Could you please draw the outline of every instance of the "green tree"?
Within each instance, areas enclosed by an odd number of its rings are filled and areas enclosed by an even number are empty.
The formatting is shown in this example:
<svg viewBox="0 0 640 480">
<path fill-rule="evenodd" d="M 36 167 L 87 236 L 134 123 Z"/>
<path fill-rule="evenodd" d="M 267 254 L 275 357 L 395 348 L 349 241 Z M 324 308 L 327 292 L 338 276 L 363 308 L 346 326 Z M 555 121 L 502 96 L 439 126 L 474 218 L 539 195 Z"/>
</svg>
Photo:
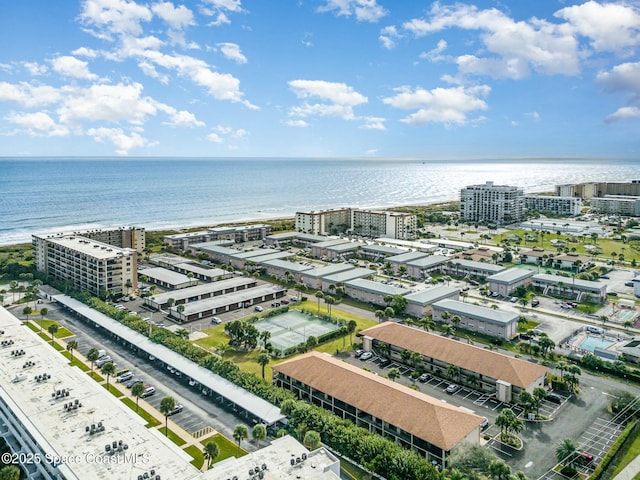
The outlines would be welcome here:
<svg viewBox="0 0 640 480">
<path fill-rule="evenodd" d="M 27 321 L 29 320 L 29 316 L 33 313 L 33 309 L 29 306 L 25 306 L 22 311 L 23 315 L 25 316 Z"/>
<path fill-rule="evenodd" d="M 48 331 L 51 335 L 51 342 L 53 346 L 54 341 L 54 337 L 57 332 L 58 332 L 59 328 L 57 324 L 53 323 L 48 327 Z"/>
<path fill-rule="evenodd" d="M 131 392 L 132 396 L 136 399 L 136 414 L 138 411 L 138 406 L 139 400 L 142 396 L 145 390 L 145 387 L 143 383 L 137 383 L 132 386 Z"/>
<path fill-rule="evenodd" d="M 159 408 L 160 412 L 164 415 L 165 419 L 165 435 L 168 436 L 168 417 L 173 410 L 175 409 L 176 405 L 175 399 L 171 396 L 167 396 L 161 399 Z"/>
<path fill-rule="evenodd" d="M 385 311 L 380 309 L 377 309 L 374 314 L 375 316 L 378 320 L 380 323 L 385 317 Z"/>
<path fill-rule="evenodd" d="M 267 433 L 266 426 L 263 424 L 257 424 L 253 427 L 252 432 L 252 437 L 256 442 L 259 449 L 260 444 L 260 440 L 261 441 L 267 438 Z"/>
<path fill-rule="evenodd" d="M 106 374 L 106 380 L 107 390 L 110 391 L 110 387 L 109 382 L 110 376 L 114 374 L 115 372 L 115 365 L 111 362 L 107 362 L 101 367 L 101 371 L 105 376 Z"/>
<path fill-rule="evenodd" d="M 449 324 L 446 324 L 442 326 L 443 332 L 446 336 L 453 336 L 455 333 L 455 328 L 453 325 Z"/>
<path fill-rule="evenodd" d="M 78 342 L 76 340 L 72 340 L 68 342 L 66 348 L 68 352 L 70 352 L 72 359 L 74 358 L 73 353 L 74 350 L 77 350 L 78 346 Z"/>
<path fill-rule="evenodd" d="M 257 359 L 258 364 L 261 366 L 262 374 L 262 378 L 265 379 L 265 368 L 268 364 L 270 362 L 271 358 L 270 354 L 266 351 L 261 351 Z"/>
<path fill-rule="evenodd" d="M 271 332 L 267 330 L 264 330 L 259 333 L 259 338 L 263 343 L 263 349 L 267 349 L 268 342 L 271 336 Z"/>
<path fill-rule="evenodd" d="M 519 401 L 521 405 L 523 405 L 525 412 L 529 412 L 532 407 L 533 407 L 535 400 L 533 396 L 530 392 L 524 390 L 520 393 L 519 397 Z"/>
<path fill-rule="evenodd" d="M 388 373 L 388 378 L 393 381 L 400 377 L 400 371 L 396 368 L 392 368 Z"/>
<path fill-rule="evenodd" d="M 40 309 L 41 322 L 40 323 L 40 329 L 42 332 L 42 323 L 44 319 L 48 313 L 48 308 L 46 307 L 44 307 Z"/>
<path fill-rule="evenodd" d="M 350 344 L 353 344 L 352 336 L 355 331 L 357 327 L 357 322 L 354 320 L 349 320 L 347 324 L 347 330 L 349 334 Z"/>
<path fill-rule="evenodd" d="M 219 454 L 219 447 L 215 442 L 211 440 L 204 445 L 203 454 L 204 458 L 208 461 L 207 468 L 210 469 L 212 463 Z"/>
<path fill-rule="evenodd" d="M 573 467 L 577 457 L 576 453 L 577 449 L 574 443 L 571 439 L 564 439 L 561 443 L 556 449 L 555 454 L 557 460 L 561 465 Z"/>
<path fill-rule="evenodd" d="M 394 317 L 396 313 L 394 309 L 391 307 L 386 307 L 384 311 L 384 313 L 385 317 L 390 318 Z"/>
<path fill-rule="evenodd" d="M 403 295 L 394 295 L 392 301 L 392 305 L 391 305 L 396 315 L 401 315 L 404 311 L 407 305 L 408 301 Z"/>
<path fill-rule="evenodd" d="M 457 328 L 459 325 L 461 321 L 461 317 L 458 315 L 453 315 L 451 319 L 451 323 Z"/>
<path fill-rule="evenodd" d="M 457 366 L 453 364 L 449 364 L 447 367 L 447 376 L 451 379 L 458 379 L 458 378 L 460 374 L 460 368 Z"/>
<path fill-rule="evenodd" d="M 189 330 L 188 330 L 185 328 L 180 328 L 175 330 L 175 334 L 179 337 L 184 340 L 188 340 L 189 336 Z"/>
<path fill-rule="evenodd" d="M 246 426 L 241 424 L 240 424 L 235 427 L 233 434 L 233 439 L 237 442 L 238 446 L 238 454 L 240 454 L 240 450 L 241 442 L 246 439 L 247 439 L 248 435 L 248 430 Z"/>
<path fill-rule="evenodd" d="M 0 480 L 20 480 L 21 476 L 21 472 L 20 468 L 15 465 L 4 465 L 0 470 Z"/>
<path fill-rule="evenodd" d="M 317 310 L 317 314 L 320 315 L 320 300 L 324 298 L 324 293 L 321 291 L 317 291 L 315 295 L 315 296 L 317 299 L 317 304 L 318 308 Z"/>
<path fill-rule="evenodd" d="M 303 445 L 310 450 L 314 450 L 320 447 L 321 441 L 320 434 L 314 430 L 310 430 L 305 433 Z"/>
<path fill-rule="evenodd" d="M 427 331 L 434 330 L 435 326 L 435 322 L 431 316 L 427 316 L 429 317 L 424 317 L 420 319 L 419 323 L 421 327 L 425 329 Z"/>
<path fill-rule="evenodd" d="M 491 477 L 495 480 L 508 480 L 511 474 L 511 470 L 509 466 L 505 462 L 500 460 L 492 461 L 489 466 L 489 470 Z"/>
<path fill-rule="evenodd" d="M 540 347 L 544 356 L 555 348 L 556 345 L 554 341 L 550 339 L 545 333 L 541 334 L 538 340 L 538 344 Z"/>
<path fill-rule="evenodd" d="M 93 374 L 93 371 L 95 362 L 99 357 L 99 352 L 96 348 L 92 348 L 87 352 L 86 358 L 90 361 L 91 365 L 91 374 Z"/>
</svg>

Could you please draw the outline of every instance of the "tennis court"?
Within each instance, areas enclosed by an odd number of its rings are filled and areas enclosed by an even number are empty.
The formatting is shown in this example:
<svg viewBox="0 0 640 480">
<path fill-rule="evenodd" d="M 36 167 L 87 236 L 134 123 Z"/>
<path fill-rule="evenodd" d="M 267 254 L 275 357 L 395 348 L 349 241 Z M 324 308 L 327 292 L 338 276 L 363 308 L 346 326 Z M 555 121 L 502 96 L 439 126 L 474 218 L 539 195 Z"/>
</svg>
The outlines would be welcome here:
<svg viewBox="0 0 640 480">
<path fill-rule="evenodd" d="M 262 319 L 252 324 L 260 331 L 269 331 L 271 335 L 269 340 L 275 350 L 279 350 L 283 351 L 289 348 L 294 347 L 307 341 L 310 336 L 319 337 L 333 331 L 338 330 L 341 326 L 297 311 L 289 311 L 278 315 Z"/>
</svg>

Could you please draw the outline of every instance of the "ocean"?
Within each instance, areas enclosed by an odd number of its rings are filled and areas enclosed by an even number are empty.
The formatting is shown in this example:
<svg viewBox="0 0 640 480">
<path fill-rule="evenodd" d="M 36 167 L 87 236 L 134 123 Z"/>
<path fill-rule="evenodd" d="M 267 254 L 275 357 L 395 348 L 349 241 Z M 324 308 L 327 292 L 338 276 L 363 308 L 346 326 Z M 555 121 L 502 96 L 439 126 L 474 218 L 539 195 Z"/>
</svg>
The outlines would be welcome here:
<svg viewBox="0 0 640 480">
<path fill-rule="evenodd" d="M 31 235 L 120 226 L 137 226 L 152 230 L 208 226 L 237 221 L 260 220 L 293 216 L 295 212 L 349 206 L 365 208 L 386 208 L 399 205 L 422 204 L 459 199 L 459 190 L 464 186 L 492 181 L 496 184 L 518 185 L 527 193 L 550 191 L 558 184 L 594 181 L 627 181 L 640 179 L 640 161 L 631 159 L 610 160 L 594 159 L 455 160 L 297 159 L 82 158 L 65 159 L 59 158 L 0 158 L 0 245 L 30 242 Z"/>
</svg>

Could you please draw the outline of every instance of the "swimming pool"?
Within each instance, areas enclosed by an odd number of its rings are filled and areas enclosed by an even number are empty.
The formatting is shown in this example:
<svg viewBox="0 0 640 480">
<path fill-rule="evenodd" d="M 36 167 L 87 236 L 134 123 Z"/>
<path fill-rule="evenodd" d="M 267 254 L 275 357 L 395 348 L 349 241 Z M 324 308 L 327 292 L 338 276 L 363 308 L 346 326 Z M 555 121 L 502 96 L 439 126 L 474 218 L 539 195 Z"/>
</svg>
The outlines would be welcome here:
<svg viewBox="0 0 640 480">
<path fill-rule="evenodd" d="M 597 348 L 605 349 L 614 343 L 614 342 L 603 338 L 591 336 L 587 335 L 585 339 L 581 342 L 579 347 L 580 349 L 592 352 Z"/>
</svg>

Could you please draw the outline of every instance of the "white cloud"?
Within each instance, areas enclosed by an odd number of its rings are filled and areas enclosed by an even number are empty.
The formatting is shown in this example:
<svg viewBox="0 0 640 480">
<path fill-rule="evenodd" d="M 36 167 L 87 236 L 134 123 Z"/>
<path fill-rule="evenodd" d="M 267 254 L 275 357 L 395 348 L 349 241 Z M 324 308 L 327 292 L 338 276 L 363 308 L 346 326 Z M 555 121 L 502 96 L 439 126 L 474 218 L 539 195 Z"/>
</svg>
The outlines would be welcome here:
<svg viewBox="0 0 640 480">
<path fill-rule="evenodd" d="M 213 132 L 208 135 L 207 135 L 206 139 L 212 142 L 217 143 L 223 143 L 223 140 L 217 133 Z"/>
<path fill-rule="evenodd" d="M 635 99 L 640 99 L 640 61 L 633 63 L 624 63 L 616 66 L 611 70 L 607 72 L 600 72 L 597 76 L 597 82 L 602 85 L 606 92 L 611 93 L 621 92 L 624 93 L 631 93 Z"/>
<path fill-rule="evenodd" d="M 168 24 L 173 30 L 182 30 L 195 23 L 192 11 L 183 5 L 176 7 L 170 2 L 161 2 L 153 5 L 151 8 L 154 13 Z"/>
<path fill-rule="evenodd" d="M 54 136 L 65 136 L 69 134 L 69 130 L 66 126 L 57 124 L 46 112 L 36 112 L 34 113 L 12 113 L 6 116 L 5 119 L 10 122 L 26 129 L 26 133 L 35 136 L 45 136 L 49 137 Z"/>
<path fill-rule="evenodd" d="M 28 71 L 31 76 L 38 76 L 46 74 L 48 69 L 47 69 L 46 65 L 43 65 L 36 62 L 22 62 L 22 66 Z"/>
<path fill-rule="evenodd" d="M 121 35 L 121 34 L 136 35 L 140 35 L 142 32 L 141 22 L 150 22 L 153 16 L 151 11 L 147 6 L 138 4 L 127 0 L 84 0 L 83 9 L 80 15 L 81 22 L 88 26 L 87 32 L 100 38 L 107 39 L 111 39 L 112 34 Z"/>
<path fill-rule="evenodd" d="M 396 41 L 403 37 L 399 33 L 396 26 L 388 26 L 383 28 L 380 33 L 379 38 L 384 48 L 389 49 L 393 49 L 396 45 Z"/>
<path fill-rule="evenodd" d="M 97 58 L 98 54 L 99 53 L 95 50 L 90 48 L 84 47 L 79 47 L 71 52 L 73 56 L 77 56 L 89 58 Z"/>
<path fill-rule="evenodd" d="M 576 33 L 590 39 L 592 47 L 598 51 L 607 51 L 632 53 L 632 48 L 640 44 L 640 15 L 637 6 L 612 3 L 601 4 L 594 1 L 588 1 L 580 5 L 575 5 L 561 9 L 555 13 L 556 17 L 566 20 L 572 25 Z"/>
<path fill-rule="evenodd" d="M 375 23 L 388 13 L 383 7 L 377 4 L 376 0 L 325 0 L 326 4 L 318 8 L 318 12 L 336 11 L 338 16 L 350 16 L 354 15 L 358 21 L 363 21 Z"/>
<path fill-rule="evenodd" d="M 144 61 L 138 63 L 138 67 L 141 69 L 144 74 L 150 77 L 159 80 L 163 84 L 169 84 L 169 77 L 166 75 L 160 74 L 151 63 Z"/>
<path fill-rule="evenodd" d="M 553 24 L 546 21 L 534 18 L 528 21 L 515 21 L 495 8 L 480 10 L 476 6 L 457 3 L 449 7 L 435 2 L 429 13 L 428 19 L 414 19 L 404 23 L 403 28 L 418 37 L 424 36 L 450 28 L 459 28 L 467 30 L 478 30 L 482 32 L 481 39 L 487 53 L 494 56 L 480 58 L 474 55 L 462 55 L 457 61 L 465 73 L 512 78 L 521 78 L 531 70 L 544 74 L 557 74 L 574 75 L 579 72 L 579 51 L 573 28 L 568 24 Z"/>
<path fill-rule="evenodd" d="M 541 118 L 539 113 L 536 111 L 532 111 L 534 112 L 528 112 L 524 115 L 530 118 L 536 122 L 540 121 Z"/>
<path fill-rule="evenodd" d="M 604 119 L 608 123 L 613 123 L 619 121 L 627 120 L 636 118 L 640 118 L 640 108 L 634 106 L 630 107 L 624 107 L 620 108 L 615 112 Z"/>
<path fill-rule="evenodd" d="M 63 124 L 76 124 L 86 121 L 94 122 L 98 121 L 117 122 L 124 121 L 134 124 L 143 124 L 148 116 L 157 114 L 157 103 L 149 97 L 141 97 L 143 87 L 140 83 L 126 84 L 119 83 L 115 85 L 97 84 L 87 88 L 65 87 L 65 97 L 57 111 Z"/>
<path fill-rule="evenodd" d="M 184 110 L 178 111 L 172 107 L 158 104 L 158 109 L 168 114 L 171 119 L 169 122 L 163 122 L 168 125 L 175 127 L 189 128 L 198 127 L 204 127 L 205 123 L 201 121 L 197 120 L 196 116 L 192 113 Z"/>
<path fill-rule="evenodd" d="M 468 124 L 471 120 L 467 117 L 470 113 L 479 110 L 484 110 L 488 108 L 486 103 L 482 98 L 487 96 L 491 88 L 482 84 L 481 86 L 467 87 L 437 88 L 429 90 L 421 88 L 412 89 L 406 86 L 395 88 L 397 94 L 392 97 L 384 98 L 382 102 L 395 108 L 416 111 L 400 121 L 413 125 L 428 123 L 459 124 Z"/>
<path fill-rule="evenodd" d="M 151 142 L 134 131 L 128 135 L 121 128 L 110 128 L 100 127 L 87 130 L 87 134 L 92 137 L 98 142 L 102 143 L 106 140 L 111 142 L 116 148 L 116 153 L 119 155 L 128 155 L 129 151 L 135 148 L 141 148 L 147 146 L 152 146 L 156 145 L 156 142 Z"/>
<path fill-rule="evenodd" d="M 231 22 L 226 14 L 225 14 L 221 12 L 217 14 L 216 19 L 208 24 L 210 26 L 219 26 L 224 25 L 232 23 Z"/>
<path fill-rule="evenodd" d="M 205 0 L 205 3 L 209 4 L 213 9 L 223 11 L 228 11 L 237 13 L 243 11 L 240 0 Z"/>
<path fill-rule="evenodd" d="M 366 129 L 377 130 L 382 131 L 386 131 L 386 127 L 384 123 L 387 119 L 380 117 L 364 117 L 365 124 L 360 127 Z"/>
<path fill-rule="evenodd" d="M 285 125 L 293 127 L 299 127 L 303 128 L 309 126 L 308 122 L 305 121 L 300 119 L 295 120 L 289 119 L 284 122 Z"/>
<path fill-rule="evenodd" d="M 5 82 L 0 82 L 0 101 L 12 101 L 29 108 L 35 107 L 39 107 L 53 104 L 59 101 L 63 97 L 57 88 L 46 85 L 31 84 L 24 82 L 17 84 L 12 84 Z"/>
<path fill-rule="evenodd" d="M 98 78 L 97 76 L 89 71 L 88 62 L 80 60 L 72 56 L 60 56 L 55 58 L 51 61 L 53 69 L 58 73 L 64 76 L 88 80 L 94 80 Z"/>
<path fill-rule="evenodd" d="M 290 116 L 303 118 L 311 116 L 335 116 L 347 120 L 352 120 L 357 119 L 353 111 L 353 107 L 368 102 L 368 98 L 357 92 L 351 87 L 343 83 L 330 82 L 318 80 L 293 80 L 288 82 L 290 87 L 298 98 L 303 99 L 316 98 L 328 103 L 317 103 L 311 104 L 306 102 L 299 106 L 291 108 L 289 112 Z"/>
<path fill-rule="evenodd" d="M 441 55 L 443 51 L 445 51 L 448 45 L 445 40 L 442 39 L 438 41 L 437 46 L 430 51 L 421 53 L 419 57 L 423 59 L 427 59 L 433 62 L 437 62 L 442 61 L 445 57 Z"/>
<path fill-rule="evenodd" d="M 219 43 L 218 46 L 220 50 L 225 57 L 234 61 L 239 64 L 243 64 L 247 63 L 247 59 L 242 53 L 240 48 L 238 44 L 232 43 Z"/>
</svg>

